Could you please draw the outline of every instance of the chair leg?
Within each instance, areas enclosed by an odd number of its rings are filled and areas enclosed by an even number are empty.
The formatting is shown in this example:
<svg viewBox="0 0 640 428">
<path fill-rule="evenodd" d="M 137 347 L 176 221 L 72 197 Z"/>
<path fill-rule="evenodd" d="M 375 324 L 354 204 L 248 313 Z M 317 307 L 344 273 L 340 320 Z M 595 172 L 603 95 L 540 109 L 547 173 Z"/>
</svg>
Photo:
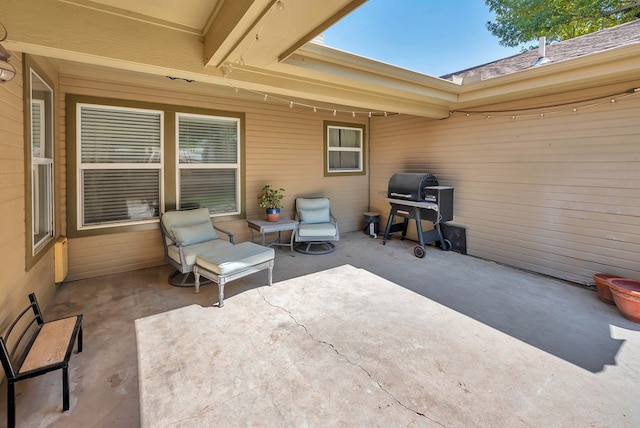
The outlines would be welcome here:
<svg viewBox="0 0 640 428">
<path fill-rule="evenodd" d="M 225 283 L 226 281 L 224 277 L 220 277 L 219 282 L 218 280 L 219 294 L 219 306 L 220 308 L 224 306 L 224 289 Z"/>
<path fill-rule="evenodd" d="M 268 286 L 271 286 L 272 284 L 272 276 L 274 264 L 274 262 L 272 259 L 270 262 L 269 260 L 268 271 Z"/>
<path fill-rule="evenodd" d="M 69 398 L 69 379 L 68 366 L 66 366 L 62 368 L 63 384 L 63 412 L 68 411 L 70 407 Z"/>
<path fill-rule="evenodd" d="M 195 285 L 195 293 L 199 293 L 200 289 L 200 275 L 196 268 L 194 269 Z"/>
<path fill-rule="evenodd" d="M 12 382 L 7 380 L 7 384 L 8 388 L 7 393 L 7 428 L 14 428 L 15 426 L 15 384 Z"/>
</svg>

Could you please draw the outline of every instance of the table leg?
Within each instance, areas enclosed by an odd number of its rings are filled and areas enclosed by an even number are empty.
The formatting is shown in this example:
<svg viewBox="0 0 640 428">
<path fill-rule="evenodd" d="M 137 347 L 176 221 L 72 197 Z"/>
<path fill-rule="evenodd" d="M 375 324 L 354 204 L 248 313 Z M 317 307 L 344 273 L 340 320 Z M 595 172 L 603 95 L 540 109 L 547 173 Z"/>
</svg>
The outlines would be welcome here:
<svg viewBox="0 0 640 428">
<path fill-rule="evenodd" d="M 294 245 L 294 241 L 295 229 L 291 231 L 290 244 L 289 243 L 290 249 L 290 255 L 293 257 L 295 257 Z"/>
</svg>

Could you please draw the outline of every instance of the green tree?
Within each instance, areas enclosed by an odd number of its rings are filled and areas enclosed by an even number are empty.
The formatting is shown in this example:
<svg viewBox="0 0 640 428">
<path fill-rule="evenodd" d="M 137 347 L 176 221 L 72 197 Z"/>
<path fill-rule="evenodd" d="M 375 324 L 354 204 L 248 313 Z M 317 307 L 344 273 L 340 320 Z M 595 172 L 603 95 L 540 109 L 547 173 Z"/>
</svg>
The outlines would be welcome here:
<svg viewBox="0 0 640 428">
<path fill-rule="evenodd" d="M 495 13 L 495 22 L 487 21 L 487 27 L 491 33 L 500 39 L 500 45 L 514 47 L 524 43 L 533 41 L 542 36 L 546 37 L 548 43 L 573 38 L 640 18 L 640 1 L 624 0 L 485 0 L 486 5 Z"/>
</svg>

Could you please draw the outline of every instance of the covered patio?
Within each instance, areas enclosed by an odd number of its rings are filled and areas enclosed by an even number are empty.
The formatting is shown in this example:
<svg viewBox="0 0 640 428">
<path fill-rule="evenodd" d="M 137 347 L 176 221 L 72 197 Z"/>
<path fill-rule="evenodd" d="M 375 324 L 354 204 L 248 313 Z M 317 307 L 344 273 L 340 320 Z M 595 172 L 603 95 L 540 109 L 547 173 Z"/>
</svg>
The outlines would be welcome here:
<svg viewBox="0 0 640 428">
<path fill-rule="evenodd" d="M 390 426 L 402 421 L 420 426 L 636 426 L 640 421 L 640 412 L 635 402 L 640 341 L 639 326 L 623 318 L 614 306 L 598 301 L 595 290 L 473 257 L 428 247 L 425 259 L 413 257 L 411 241 L 371 239 L 361 232 L 344 233 L 335 252 L 324 256 L 290 255 L 286 250 L 277 250 L 273 289 L 279 292 L 270 296 L 261 273 L 228 284 L 225 308 L 212 307 L 217 299 L 216 286 L 204 286 L 198 295 L 190 288 L 171 287 L 167 282 L 168 267 L 158 267 L 70 282 L 58 289 L 44 315 L 53 316 L 82 312 L 85 318 L 85 351 L 72 356 L 71 383 L 71 411 L 61 414 L 61 379 L 56 372 L 24 382 L 19 386 L 17 414 L 20 426 L 108 426 L 135 427 L 141 424 L 135 320 L 195 304 L 205 307 L 212 320 L 241 328 L 245 333 L 226 337 L 223 348 L 233 350 L 264 323 L 266 319 L 245 317 L 252 302 L 270 298 L 286 311 L 328 311 L 341 299 L 323 301 L 295 299 L 300 287 L 280 290 L 277 283 L 346 265 L 365 270 L 395 284 L 396 291 L 372 299 L 366 314 L 345 308 L 342 318 L 324 318 L 314 327 L 310 321 L 289 325 L 288 335 L 314 335 L 314 350 L 279 375 L 270 377 L 254 394 L 266 393 L 283 413 L 258 419 L 250 410 L 253 405 L 240 397 L 210 404 L 224 409 L 227 423 L 240 427 L 257 423 L 264 426 L 319 425 L 326 423 L 343 426 L 366 420 L 372 410 L 362 406 L 357 395 L 331 396 L 337 386 L 322 382 L 322 378 L 347 381 L 354 360 L 365 352 L 363 333 L 386 315 L 401 314 L 422 324 L 412 326 L 388 325 L 396 338 L 380 351 L 380 357 L 400 350 L 399 345 L 423 329 L 429 352 L 422 352 L 420 361 L 411 359 L 361 363 L 357 369 L 373 382 L 372 394 L 385 397 L 392 402 L 375 422 L 375 426 Z M 278 380 L 303 369 L 305 361 L 325 355 L 327 371 L 307 380 L 301 395 L 317 397 L 317 410 L 288 414 L 283 411 L 301 397 L 286 398 L 286 389 L 278 389 Z M 269 353 L 235 357 L 251 359 L 256 366 L 267 364 L 285 350 L 280 342 Z M 395 306 L 395 294 L 416 293 L 410 298 L 427 311 Z M 391 381 L 384 375 L 417 365 L 426 370 Z M 229 372 L 230 385 L 220 384 L 221 394 L 246 374 Z M 203 357 L 191 352 L 184 356 L 187 367 Z M 331 420 L 318 421 L 332 399 Z M 424 391 L 407 391 L 416 380 L 428 386 Z M 222 370 L 231 362 L 227 360 L 213 363 Z M 416 411 L 419 402 L 426 402 L 427 411 Z M 183 351 L 166 344 L 178 356 Z M 177 425 L 193 426 L 187 419 Z M 329 332 L 342 331 L 340 338 Z M 210 331 L 213 341 L 219 332 Z M 6 399 L 4 387 L 0 400 Z M 384 419 L 392 411 L 393 419 Z M 3 405 L 0 419 L 5 417 Z"/>
<path fill-rule="evenodd" d="M 71 412 L 61 413 L 60 380 L 55 373 L 19 384 L 17 419 L 20 426 L 138 426 L 145 423 L 139 399 L 137 320 L 197 304 L 219 324 L 269 326 L 241 311 L 311 315 L 331 300 L 295 299 L 298 282 L 306 276 L 348 266 L 381 279 L 391 294 L 370 296 L 370 310 L 351 324 L 349 303 L 362 296 L 346 294 L 332 302 L 345 321 L 329 317 L 318 325 L 290 319 L 282 327 L 334 360 L 326 360 L 327 374 L 337 379 L 350 379 L 335 356 L 368 354 L 357 335 L 377 321 L 389 320 L 389 329 L 381 329 L 389 353 L 404 346 L 429 346 L 418 358 L 348 364 L 373 381 L 371 392 L 392 400 L 390 407 L 409 425 L 560 426 L 639 426 L 637 367 L 640 355 L 639 327 L 597 299 L 591 275 L 600 271 L 640 279 L 640 20 L 549 46 L 546 65 L 534 66 L 534 51 L 442 77 L 432 77 L 331 48 L 313 40 L 332 24 L 366 2 L 364 0 L 128 2 L 122 0 L 4 0 L 0 19 L 8 34 L 3 42 L 16 76 L 0 85 L 0 212 L 5 232 L 1 237 L 0 332 L 4 332 L 34 291 L 48 317 L 83 313 L 85 318 L 85 350 L 72 356 Z M 273 288 L 265 290 L 260 273 L 229 284 L 226 307 L 216 308 L 217 289 L 205 285 L 199 294 L 169 285 L 158 221 L 162 212 L 201 205 L 210 208 L 211 222 L 235 234 L 236 243 L 251 239 L 246 221 L 265 218 L 255 196 L 265 184 L 286 188 L 282 218 L 294 219 L 296 197 L 327 197 L 341 226 L 336 252 L 318 257 L 277 251 Z M 389 204 L 386 199 L 389 177 L 398 172 L 434 173 L 440 185 L 454 188 L 453 223 L 465 228 L 468 256 L 429 247 L 425 259 L 414 258 L 413 242 L 393 239 L 384 245 L 362 233 L 364 211 L 380 213 L 383 231 Z M 286 401 L 289 417 L 259 420 L 245 408 L 234 407 L 236 425 L 320 425 L 312 418 L 326 411 L 323 400 L 332 387 L 313 384 L 319 411 L 296 411 L 296 400 Z M 336 163 L 330 133 L 359 135 L 349 164 Z M 353 415 L 368 417 L 350 398 L 336 404 L 335 425 L 353 425 Z M 122 124 L 134 118 L 136 135 L 154 135 L 150 141 L 136 139 Z M 228 351 L 239 353 L 242 334 L 227 338 Z M 114 133 L 86 139 L 104 121 Z M 424 329 L 424 337 L 412 336 L 397 325 L 416 319 L 411 335 Z M 271 363 L 268 351 L 251 355 L 254 365 Z M 409 366 L 414 376 L 396 376 L 392 386 L 386 376 Z M 207 139 L 181 130 L 206 129 Z M 340 331 L 340 345 L 323 331 Z M 418 381 L 426 393 L 409 397 Z M 279 391 L 275 383 L 265 382 L 271 395 Z M 372 424 L 389 426 L 388 414 Z"/>
</svg>

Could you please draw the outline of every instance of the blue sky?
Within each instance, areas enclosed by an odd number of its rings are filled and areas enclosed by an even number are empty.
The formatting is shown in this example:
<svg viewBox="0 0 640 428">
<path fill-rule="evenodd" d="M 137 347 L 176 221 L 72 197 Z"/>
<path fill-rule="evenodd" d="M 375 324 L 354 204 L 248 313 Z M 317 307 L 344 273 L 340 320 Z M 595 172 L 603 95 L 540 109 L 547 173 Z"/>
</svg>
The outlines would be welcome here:
<svg viewBox="0 0 640 428">
<path fill-rule="evenodd" d="M 483 0 L 369 0 L 359 8 L 324 32 L 325 45 L 369 58 L 434 76 L 438 76 L 461 70 L 520 53 L 520 47 L 508 48 L 499 45 L 499 40 L 486 29 L 486 22 L 494 18 Z"/>
</svg>

